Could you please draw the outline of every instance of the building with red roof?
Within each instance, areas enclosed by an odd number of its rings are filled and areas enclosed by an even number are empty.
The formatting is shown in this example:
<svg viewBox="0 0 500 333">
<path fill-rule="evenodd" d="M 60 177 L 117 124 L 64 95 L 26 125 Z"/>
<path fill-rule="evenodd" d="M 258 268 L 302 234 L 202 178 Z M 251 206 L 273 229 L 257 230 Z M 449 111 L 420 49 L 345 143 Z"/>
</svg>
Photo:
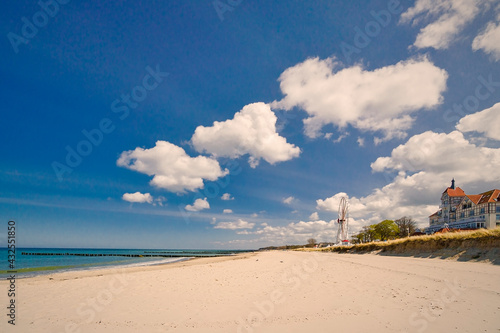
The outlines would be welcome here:
<svg viewBox="0 0 500 333">
<path fill-rule="evenodd" d="M 426 230 L 427 233 L 433 233 L 443 228 L 458 229 L 469 229 L 486 228 L 491 229 L 500 226 L 500 190 L 495 189 L 479 194 L 468 195 L 459 187 L 455 187 L 455 181 L 453 178 L 451 186 L 442 193 L 440 209 L 429 217 L 429 226 Z"/>
</svg>

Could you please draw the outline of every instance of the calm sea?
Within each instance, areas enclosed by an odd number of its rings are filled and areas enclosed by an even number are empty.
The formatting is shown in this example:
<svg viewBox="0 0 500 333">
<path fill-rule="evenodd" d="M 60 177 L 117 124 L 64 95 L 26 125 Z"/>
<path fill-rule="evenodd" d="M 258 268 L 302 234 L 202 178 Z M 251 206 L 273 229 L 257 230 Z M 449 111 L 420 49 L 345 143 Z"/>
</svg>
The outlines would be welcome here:
<svg viewBox="0 0 500 333">
<path fill-rule="evenodd" d="M 85 270 L 115 266 L 144 266 L 168 263 L 189 259 L 195 257 L 217 256 L 232 255 L 243 251 L 209 250 L 173 250 L 169 249 L 165 250 L 153 249 L 75 249 L 47 248 L 16 248 L 14 265 L 14 269 L 9 267 L 11 263 L 8 262 L 8 250 L 5 248 L 0 248 L 0 278 L 4 278 L 10 275 L 6 272 L 12 270 L 17 271 L 16 276 L 19 278 L 64 271 L 77 270 Z"/>
</svg>

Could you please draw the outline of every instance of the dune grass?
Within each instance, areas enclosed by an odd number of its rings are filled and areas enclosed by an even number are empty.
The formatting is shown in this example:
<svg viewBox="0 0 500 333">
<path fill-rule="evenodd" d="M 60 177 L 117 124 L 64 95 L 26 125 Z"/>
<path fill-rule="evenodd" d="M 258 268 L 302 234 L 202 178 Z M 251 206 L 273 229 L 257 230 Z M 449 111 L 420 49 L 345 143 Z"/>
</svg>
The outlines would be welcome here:
<svg viewBox="0 0 500 333">
<path fill-rule="evenodd" d="M 314 251 L 348 253 L 363 253 L 375 251 L 394 253 L 425 252 L 431 252 L 444 249 L 465 250 L 473 248 L 488 250 L 496 248 L 500 248 L 500 228 L 494 229 L 480 229 L 472 231 L 451 232 L 449 233 L 417 236 L 393 240 L 385 242 L 375 242 L 346 246 L 339 246 L 317 249 Z"/>
</svg>

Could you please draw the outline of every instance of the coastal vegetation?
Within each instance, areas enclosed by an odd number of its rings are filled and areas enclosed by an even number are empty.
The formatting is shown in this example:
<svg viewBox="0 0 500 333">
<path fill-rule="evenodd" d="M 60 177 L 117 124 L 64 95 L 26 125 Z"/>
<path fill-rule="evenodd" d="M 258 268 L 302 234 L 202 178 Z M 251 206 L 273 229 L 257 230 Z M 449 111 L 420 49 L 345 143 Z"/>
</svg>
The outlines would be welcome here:
<svg viewBox="0 0 500 333">
<path fill-rule="evenodd" d="M 377 251 L 380 253 L 393 254 L 450 257 L 457 256 L 466 259 L 490 259 L 493 263 L 498 263 L 500 259 L 500 228 L 494 229 L 480 229 L 469 231 L 463 231 L 416 236 L 409 237 L 385 241 L 372 242 L 352 245 L 348 246 L 336 246 L 317 249 L 317 251 L 345 253 L 365 253 Z"/>
<path fill-rule="evenodd" d="M 289 250 L 347 253 L 368 253 L 373 252 L 383 254 L 388 254 L 447 258 L 454 257 L 461 260 L 487 260 L 496 264 L 500 264 L 500 228 L 492 229 L 460 230 L 451 230 L 447 232 L 426 235 L 418 230 L 414 219 L 405 216 L 396 220 L 385 220 L 378 223 L 363 227 L 360 232 L 351 236 L 351 245 L 336 245 L 332 243 L 318 242 L 313 238 L 307 239 L 307 244 L 301 245 L 294 245 L 274 246 L 258 249 L 262 250 Z"/>
<path fill-rule="evenodd" d="M 394 221 L 392 220 L 384 220 L 379 223 L 366 226 L 364 226 L 360 232 L 352 236 L 351 243 L 355 244 L 372 242 L 375 241 L 385 241 L 394 239 L 407 237 L 414 234 L 417 229 L 415 221 L 410 217 L 405 216 Z"/>
</svg>

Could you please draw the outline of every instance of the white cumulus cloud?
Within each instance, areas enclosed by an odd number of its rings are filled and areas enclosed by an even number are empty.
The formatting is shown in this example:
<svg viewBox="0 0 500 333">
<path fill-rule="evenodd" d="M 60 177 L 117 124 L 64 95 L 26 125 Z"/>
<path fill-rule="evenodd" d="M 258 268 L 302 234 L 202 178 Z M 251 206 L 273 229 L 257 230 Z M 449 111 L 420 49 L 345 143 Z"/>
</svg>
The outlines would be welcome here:
<svg viewBox="0 0 500 333">
<path fill-rule="evenodd" d="M 364 147 L 365 143 L 365 139 L 361 137 L 358 137 L 357 140 L 357 142 L 360 147 Z"/>
<path fill-rule="evenodd" d="M 165 189 L 172 192 L 181 193 L 188 191 L 193 191 L 204 187 L 204 180 L 214 181 L 228 174 L 227 170 L 222 171 L 218 162 L 214 159 L 203 156 L 191 157 L 180 147 L 165 141 L 157 141 L 155 147 L 149 149 L 137 148 L 134 150 L 123 152 L 117 161 L 117 165 L 123 167 L 146 174 L 153 177 L 149 184 L 157 187 Z"/>
<path fill-rule="evenodd" d="M 312 213 L 309 217 L 309 218 L 311 221 L 315 221 L 319 220 L 319 216 L 317 212 Z"/>
<path fill-rule="evenodd" d="M 226 201 L 230 200 L 234 200 L 234 197 L 230 196 L 232 195 L 228 193 L 224 193 L 221 197 L 221 199 Z"/>
<path fill-rule="evenodd" d="M 495 140 L 500 141 L 500 102 L 490 108 L 470 115 L 468 115 L 461 119 L 456 127 L 459 131 L 464 132 L 476 132 L 483 133 L 487 138 Z"/>
<path fill-rule="evenodd" d="M 437 210 L 441 194 L 450 184 L 452 177 L 457 181 L 456 185 L 461 187 L 466 193 L 475 194 L 496 188 L 500 185 L 500 148 L 479 147 L 464 137 L 461 132 L 439 133 L 429 131 L 411 137 L 406 143 L 399 146 L 392 151 L 390 156 L 378 158 L 371 166 L 374 172 L 385 172 L 393 179 L 386 186 L 372 190 L 370 194 L 362 197 L 349 197 L 349 204 L 350 216 L 354 217 L 362 224 L 377 223 L 385 219 L 395 219 L 405 216 L 413 216 L 422 227 L 428 226 L 428 216 Z M 317 200 L 317 209 L 322 210 L 336 212 L 341 197 L 347 193 L 338 193 L 329 198 Z M 475 114 L 481 116 L 486 114 L 482 112 Z"/>
<path fill-rule="evenodd" d="M 460 131 L 454 131 L 448 134 L 429 131 L 410 138 L 407 143 L 399 146 L 393 150 L 390 157 L 379 157 L 372 165 L 372 169 L 379 172 L 388 170 L 390 171 L 416 173 L 422 172 L 431 173 L 435 175 L 448 174 L 454 174 L 456 179 L 460 179 L 461 182 L 472 182 L 481 180 L 488 181 L 499 180 L 500 172 L 497 167 L 500 156 L 500 149 L 489 148 L 485 147 L 479 147 L 467 140 Z"/>
<path fill-rule="evenodd" d="M 282 202 L 289 205 L 290 204 L 296 199 L 292 196 L 289 196 L 291 197 L 283 198 Z"/>
<path fill-rule="evenodd" d="M 230 209 L 224 209 L 223 212 L 223 214 L 231 214 L 234 212 Z"/>
<path fill-rule="evenodd" d="M 475 19 L 482 9 L 486 9 L 490 3 L 494 3 L 494 0 L 417 0 L 414 6 L 410 8 L 401 15 L 401 23 L 413 23 L 413 25 L 419 24 L 423 21 L 427 23 L 420 31 L 417 36 L 414 46 L 418 48 L 426 48 L 431 47 L 437 49 L 447 49 L 452 42 L 456 40 L 465 27 Z"/>
<path fill-rule="evenodd" d="M 207 198 L 201 199 L 202 198 L 197 198 L 193 204 L 194 205 L 186 205 L 185 208 L 188 211 L 196 212 L 205 209 L 209 209 L 210 207 L 209 202 L 208 204 Z"/>
<path fill-rule="evenodd" d="M 498 21 L 500 21 L 500 15 L 496 22 L 492 22 L 488 23 L 484 31 L 483 31 L 473 40 L 472 47 L 473 51 L 482 50 L 486 53 L 491 55 L 496 61 L 500 61 L 500 24 Z"/>
<path fill-rule="evenodd" d="M 334 219 L 329 222 L 321 220 L 304 222 L 306 221 L 293 222 L 283 226 L 273 226 L 266 224 L 259 227 L 252 231 L 245 230 L 236 232 L 240 235 L 256 235 L 260 238 L 255 241 L 270 244 L 306 244 L 309 238 L 314 238 L 321 242 L 335 242 L 338 229 L 338 225 Z M 353 220 L 353 226 L 358 224 Z"/>
<path fill-rule="evenodd" d="M 222 122 L 215 121 L 212 127 L 201 126 L 197 127 L 191 141 L 194 147 L 198 152 L 211 154 L 216 157 L 223 157 L 236 158 L 248 154 L 251 167 L 257 167 L 261 158 L 271 164 L 290 160 L 300 155 L 300 148 L 287 142 L 286 138 L 279 135 L 276 130 L 276 125 L 277 117 L 267 104 L 261 103 L 254 103 L 245 106 L 242 110 L 236 113 L 233 118 Z"/>
<path fill-rule="evenodd" d="M 295 107 L 300 107 L 310 115 L 304 122 L 306 135 L 312 138 L 319 137 L 323 126 L 329 124 L 337 125 L 341 133 L 348 124 L 362 131 L 381 132 L 383 138 L 378 138 L 376 143 L 393 138 L 403 138 L 414 121 L 410 114 L 419 110 L 433 108 L 442 102 L 442 93 L 446 90 L 447 72 L 437 67 L 426 58 L 412 59 L 370 71 L 358 65 L 345 68 L 333 58 L 322 60 L 318 58 L 311 58 L 284 71 L 279 78 L 281 90 L 285 96 L 281 101 L 275 101 L 270 105 L 274 108 L 289 110 Z"/>
<path fill-rule="evenodd" d="M 252 223 L 239 219 L 235 222 L 221 222 L 217 223 L 214 227 L 216 229 L 227 229 L 231 230 L 248 229 L 252 229 L 255 225 L 255 223 Z"/>
<path fill-rule="evenodd" d="M 138 192 L 134 192 L 136 193 L 124 193 L 122 197 L 123 200 L 126 201 L 133 203 L 150 203 L 150 205 L 153 201 L 153 197 L 149 194 L 151 193 L 145 193 L 145 194 Z"/>
<path fill-rule="evenodd" d="M 324 199 L 318 199 L 316 202 L 317 206 L 315 207 L 319 210 L 333 212 L 338 214 L 341 199 L 344 197 L 348 200 L 348 204 L 350 216 L 355 218 L 359 218 L 364 216 L 366 211 L 366 207 L 359 199 L 355 198 L 351 198 L 344 192 L 339 192 L 331 197 Z"/>
</svg>

